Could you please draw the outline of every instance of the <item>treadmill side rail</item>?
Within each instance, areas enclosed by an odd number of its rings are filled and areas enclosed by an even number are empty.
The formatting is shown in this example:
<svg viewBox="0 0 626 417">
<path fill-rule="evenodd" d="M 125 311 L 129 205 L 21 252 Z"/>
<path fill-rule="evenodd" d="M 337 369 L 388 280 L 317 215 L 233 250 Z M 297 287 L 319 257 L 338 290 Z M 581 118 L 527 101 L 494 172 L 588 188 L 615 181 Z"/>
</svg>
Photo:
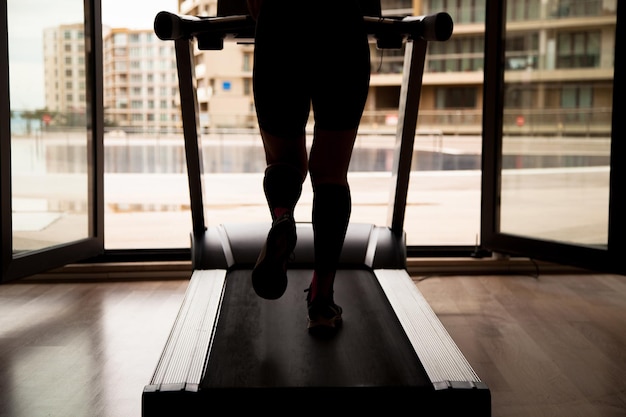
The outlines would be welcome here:
<svg viewBox="0 0 626 417">
<path fill-rule="evenodd" d="M 467 410 L 472 410 L 473 415 L 489 416 L 491 412 L 491 396 L 487 385 L 482 382 L 406 271 L 395 269 L 379 269 L 373 270 L 387 298 L 425 370 L 436 392 L 445 397 L 454 398 L 466 397 L 464 405 Z"/>
<path fill-rule="evenodd" d="M 173 395 L 191 399 L 190 394 L 197 391 L 202 378 L 206 359 L 210 352 L 212 339 L 222 300 L 226 277 L 226 270 L 194 270 L 182 304 L 159 361 L 149 385 L 145 386 L 142 398 L 143 415 L 155 415 L 154 411 L 173 404 L 180 404 L 182 401 L 171 401 Z M 158 411 L 156 415 L 164 415 Z"/>
</svg>

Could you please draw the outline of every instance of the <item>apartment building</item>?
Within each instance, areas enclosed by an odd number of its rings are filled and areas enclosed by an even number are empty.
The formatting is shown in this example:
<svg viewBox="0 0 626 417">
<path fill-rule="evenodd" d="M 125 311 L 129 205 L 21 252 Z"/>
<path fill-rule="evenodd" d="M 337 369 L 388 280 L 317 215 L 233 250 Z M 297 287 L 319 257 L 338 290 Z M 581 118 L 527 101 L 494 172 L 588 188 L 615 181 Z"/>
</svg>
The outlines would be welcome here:
<svg viewBox="0 0 626 417">
<path fill-rule="evenodd" d="M 504 132 L 509 134 L 538 135 L 600 136 L 605 138 L 610 135 L 614 65 L 616 14 L 617 0 L 554 0 L 548 1 L 528 0 L 509 0 L 507 12 L 505 54 Z"/>
<path fill-rule="evenodd" d="M 103 36 L 103 74 L 105 125 L 107 130 L 122 130 L 127 133 L 167 133 L 181 128 L 179 104 L 178 82 L 174 47 L 174 43 L 160 41 L 151 29 L 105 28 Z"/>
<path fill-rule="evenodd" d="M 44 122 L 56 124 L 71 124 L 72 119 L 84 114 L 86 107 L 85 64 L 84 37 L 84 24 L 65 24 L 54 27 L 44 29 L 43 36 L 45 108 L 55 116 L 48 114 Z"/>
<path fill-rule="evenodd" d="M 252 77 L 253 45 L 239 44 L 226 42 L 222 51 L 205 51 L 195 50 L 197 87 L 201 128 L 205 129 L 227 127 L 247 127 L 254 126 L 256 122 L 252 89 Z M 372 88 L 366 108 L 366 114 L 379 113 L 378 107 L 382 106 L 389 109 L 388 113 L 396 114 L 397 110 L 401 78 L 402 52 L 394 51 L 385 51 L 383 68 L 396 67 L 400 61 L 399 68 L 394 68 L 397 74 L 390 76 L 373 71 L 371 84 Z M 179 12 L 186 15 L 207 16 L 216 16 L 218 0 L 179 0 Z M 382 0 L 382 6 L 386 14 L 403 15 L 411 15 L 413 8 L 412 0 Z M 372 62 L 373 68 L 379 65 L 374 58 Z M 374 116 L 369 116 L 374 124 Z"/>
<path fill-rule="evenodd" d="M 616 0 L 508 0 L 506 14 L 506 79 L 504 132 L 508 134 L 533 135 L 608 135 L 612 94 Z M 482 129 L 483 75 L 485 0 L 381 0 L 383 16 L 423 15 L 443 11 L 452 15 L 455 25 L 453 37 L 446 42 L 429 44 L 422 91 L 419 125 L 422 129 L 436 129 L 445 134 L 480 135 Z M 195 51 L 201 126 L 207 128 L 255 125 L 254 106 L 251 88 L 253 46 L 226 43 L 223 51 Z M 363 125 L 373 128 L 392 128 L 397 118 L 404 50 L 378 50 L 372 44 L 372 72 L 370 92 L 363 119 Z M 180 14 L 211 16 L 217 15 L 217 0 L 179 0 Z"/>
</svg>

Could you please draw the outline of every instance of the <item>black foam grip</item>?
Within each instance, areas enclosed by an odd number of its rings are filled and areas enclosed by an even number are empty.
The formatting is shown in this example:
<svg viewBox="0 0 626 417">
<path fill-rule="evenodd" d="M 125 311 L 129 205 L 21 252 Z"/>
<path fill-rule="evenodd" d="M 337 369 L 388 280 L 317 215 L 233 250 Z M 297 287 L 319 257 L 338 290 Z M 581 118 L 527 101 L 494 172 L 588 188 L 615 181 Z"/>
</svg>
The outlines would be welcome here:
<svg viewBox="0 0 626 417">
<path fill-rule="evenodd" d="M 165 11 L 161 11 L 156 16 L 154 22 L 154 31 L 158 38 L 162 40 L 173 40 L 180 39 L 184 37 L 182 20 L 181 16 Z"/>
<path fill-rule="evenodd" d="M 442 12 L 431 15 L 425 16 L 422 21 L 423 25 L 423 30 L 422 37 L 428 41 L 446 41 L 451 37 L 453 30 L 453 21 L 450 15 L 446 12 Z"/>
</svg>

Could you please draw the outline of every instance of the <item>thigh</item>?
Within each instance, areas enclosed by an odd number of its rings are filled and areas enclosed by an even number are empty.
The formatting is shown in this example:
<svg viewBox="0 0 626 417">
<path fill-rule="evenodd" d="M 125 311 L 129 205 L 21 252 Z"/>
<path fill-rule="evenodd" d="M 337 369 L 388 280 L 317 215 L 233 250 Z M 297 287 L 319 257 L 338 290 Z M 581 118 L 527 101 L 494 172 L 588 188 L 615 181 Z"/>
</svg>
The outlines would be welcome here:
<svg viewBox="0 0 626 417">
<path fill-rule="evenodd" d="M 306 63 L 306 56 L 300 45 L 302 28 L 298 25 L 289 9 L 285 7 L 285 2 L 278 0 L 266 0 L 258 17 L 255 41 L 253 79 L 254 98 L 259 125 L 262 129 L 277 136 L 286 137 L 300 136 L 304 132 L 310 109 L 310 86 Z"/>
<path fill-rule="evenodd" d="M 344 130 L 358 127 L 368 94 L 370 75 L 370 57 L 368 37 L 364 27 L 362 16 L 356 2 L 348 0 L 340 2 L 344 7 L 339 7 L 330 15 L 322 16 L 323 26 L 314 44 L 314 50 L 317 57 L 315 64 L 314 83 L 312 89 L 312 100 L 315 116 L 316 126 L 325 130 Z"/>
</svg>

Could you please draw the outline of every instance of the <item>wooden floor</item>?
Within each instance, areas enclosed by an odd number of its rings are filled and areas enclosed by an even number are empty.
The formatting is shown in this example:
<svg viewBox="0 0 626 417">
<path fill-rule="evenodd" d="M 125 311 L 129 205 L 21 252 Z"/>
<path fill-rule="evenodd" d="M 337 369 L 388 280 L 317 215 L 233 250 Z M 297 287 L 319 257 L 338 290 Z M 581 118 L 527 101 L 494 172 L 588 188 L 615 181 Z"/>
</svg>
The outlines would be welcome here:
<svg viewBox="0 0 626 417">
<path fill-rule="evenodd" d="M 609 417 L 626 416 L 626 277 L 607 275 L 545 275 L 537 278 L 528 276 L 462 276 L 415 278 L 418 286 L 478 374 L 489 386 L 492 392 L 493 416 Z M 141 413 L 141 391 L 149 381 L 184 295 L 186 280 L 153 282 L 31 283 L 4 284 L 0 286 L 0 415 L 10 417 L 139 417 Z"/>
</svg>

